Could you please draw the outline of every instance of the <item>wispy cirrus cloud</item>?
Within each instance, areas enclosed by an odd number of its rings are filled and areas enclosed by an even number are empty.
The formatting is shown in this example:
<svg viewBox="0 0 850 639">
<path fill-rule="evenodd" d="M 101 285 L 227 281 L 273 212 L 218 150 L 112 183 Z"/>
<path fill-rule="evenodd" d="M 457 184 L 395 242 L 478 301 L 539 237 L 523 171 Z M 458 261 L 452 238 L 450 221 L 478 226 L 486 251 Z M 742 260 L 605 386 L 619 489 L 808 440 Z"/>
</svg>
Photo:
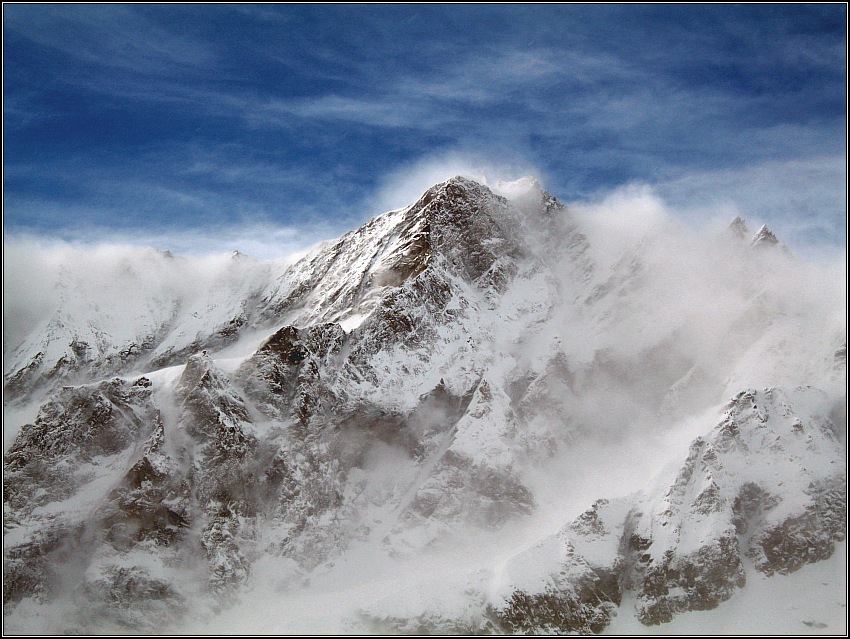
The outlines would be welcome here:
<svg viewBox="0 0 850 639">
<path fill-rule="evenodd" d="M 489 159 L 472 165 L 529 166 L 546 175 L 550 190 L 569 200 L 634 181 L 664 184 L 725 171 L 757 175 L 756 166 L 843 155 L 846 109 L 843 11 L 826 7 L 787 7 L 769 12 L 758 7 L 655 6 L 505 6 L 446 8 L 438 6 L 174 6 L 146 5 L 84 6 L 11 5 L 5 8 L 5 221 L 11 228 L 50 228 L 82 221 L 128 228 L 128 219 L 151 225 L 241 224 L 257 218 L 304 229 L 331 218 L 330 228 L 352 227 L 373 213 L 383 188 L 410 168 L 459 157 Z M 822 188 L 836 190 L 832 173 Z"/>
<path fill-rule="evenodd" d="M 122 5 L 61 5 L 47 10 L 37 5 L 20 5 L 4 9 L 4 32 L 25 39 L 65 58 L 107 69 L 118 69 L 142 75 L 172 77 L 188 69 L 198 69 L 215 62 L 215 53 L 203 41 L 177 29 L 165 28 L 134 7 Z"/>
<path fill-rule="evenodd" d="M 81 229 L 99 236 L 106 233 L 127 235 L 134 244 L 139 237 L 156 240 L 159 232 L 145 233 L 146 229 L 159 228 L 163 236 L 176 233 L 194 234 L 209 240 L 227 228 L 291 226 L 310 238 L 327 237 L 340 234 L 361 221 L 362 211 L 357 208 L 355 197 L 342 177 L 329 172 L 319 180 L 311 167 L 283 162 L 242 144 L 207 144 L 199 143 L 154 145 L 138 153 L 134 160 L 135 170 L 128 173 L 126 165 L 104 167 L 87 154 L 76 154 L 44 161 L 8 163 L 5 167 L 5 182 L 15 187 L 4 192 L 4 221 L 6 231 L 21 232 L 27 230 L 56 233 L 60 237 L 79 238 Z M 38 183 L 38 191 L 26 187 L 31 183 Z M 244 247 L 232 246 L 246 253 Z"/>
<path fill-rule="evenodd" d="M 249 124 L 256 127 L 287 125 L 295 118 L 314 121 L 362 124 L 380 128 L 430 128 L 439 121 L 431 110 L 422 105 L 393 97 L 364 98 L 335 95 L 324 95 L 315 97 L 288 100 L 272 99 L 260 104 L 243 104 L 245 117 Z"/>
</svg>

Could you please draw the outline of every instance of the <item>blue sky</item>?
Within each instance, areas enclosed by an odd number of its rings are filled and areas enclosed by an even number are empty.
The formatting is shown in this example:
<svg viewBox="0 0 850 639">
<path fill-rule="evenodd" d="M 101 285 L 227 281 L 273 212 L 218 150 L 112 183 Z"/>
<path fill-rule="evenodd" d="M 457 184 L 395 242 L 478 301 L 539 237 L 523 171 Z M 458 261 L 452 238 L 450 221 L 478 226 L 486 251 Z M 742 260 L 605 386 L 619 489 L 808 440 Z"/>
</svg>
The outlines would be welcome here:
<svg viewBox="0 0 850 639">
<path fill-rule="evenodd" d="M 846 235 L 846 10 L 844 5 L 631 5 L 334 5 L 4 5 L 4 236 L 24 234 L 81 241 L 107 240 L 157 244 L 162 248 L 203 251 L 227 243 L 264 254 L 349 230 L 389 206 L 400 206 L 431 178 L 456 168 L 512 177 L 534 172 L 562 200 L 581 200 L 633 183 L 647 183 L 688 218 L 734 210 L 771 225 L 786 240 L 844 247 Z"/>
</svg>

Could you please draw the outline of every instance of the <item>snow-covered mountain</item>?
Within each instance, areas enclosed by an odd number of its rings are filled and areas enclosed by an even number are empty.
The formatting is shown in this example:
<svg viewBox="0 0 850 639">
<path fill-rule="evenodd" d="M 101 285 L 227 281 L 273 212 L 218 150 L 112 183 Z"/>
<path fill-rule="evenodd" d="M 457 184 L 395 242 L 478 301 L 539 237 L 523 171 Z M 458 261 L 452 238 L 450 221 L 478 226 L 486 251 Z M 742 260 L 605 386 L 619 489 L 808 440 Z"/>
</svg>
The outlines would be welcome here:
<svg viewBox="0 0 850 639">
<path fill-rule="evenodd" d="M 739 218 L 724 233 L 697 236 L 667 220 L 633 237 L 566 208 L 531 178 L 490 188 L 460 177 L 431 187 L 413 205 L 381 215 L 338 240 L 323 243 L 293 264 L 254 261 L 235 253 L 203 277 L 183 258 L 151 251 L 104 274 L 69 268 L 60 275 L 54 306 L 29 330 L 4 343 L 4 410 L 7 420 L 32 412 L 30 423 L 13 425 L 4 460 L 4 600 L 7 629 L 73 632 L 194 628 L 258 615 L 257 595 L 288 613 L 232 629 L 285 632 L 303 628 L 318 604 L 324 630 L 426 632 L 597 632 L 628 619 L 649 626 L 720 606 L 743 593 L 757 576 L 789 574 L 831 557 L 846 535 L 846 284 L 795 258 L 765 226 L 753 235 Z"/>
</svg>

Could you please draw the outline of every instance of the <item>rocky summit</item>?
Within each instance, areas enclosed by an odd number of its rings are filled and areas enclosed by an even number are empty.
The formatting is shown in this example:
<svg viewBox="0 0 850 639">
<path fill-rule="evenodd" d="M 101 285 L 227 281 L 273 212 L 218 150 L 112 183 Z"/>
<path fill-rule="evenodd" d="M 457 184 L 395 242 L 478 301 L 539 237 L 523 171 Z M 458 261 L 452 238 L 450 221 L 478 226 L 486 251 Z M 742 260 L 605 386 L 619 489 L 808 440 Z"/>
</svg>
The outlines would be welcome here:
<svg viewBox="0 0 850 639">
<path fill-rule="evenodd" d="M 4 420 L 21 419 L 4 449 L 4 613 L 8 630 L 20 632 L 169 632 L 234 614 L 256 595 L 269 608 L 329 593 L 321 585 L 345 583 L 357 597 L 339 598 L 326 626 L 339 632 L 598 633 L 626 616 L 647 627 L 726 605 L 757 579 L 776 579 L 830 558 L 846 536 L 846 302 L 763 226 L 753 237 L 740 217 L 726 233 L 694 235 L 666 223 L 636 236 L 570 210 L 530 178 L 493 188 L 458 176 L 430 188 L 412 205 L 382 214 L 335 241 L 323 242 L 290 266 L 233 255 L 211 284 L 188 295 L 160 283 L 181 276 L 184 258 L 153 251 L 100 283 L 66 276 L 55 307 L 14 344 L 4 340 Z M 392 574 L 403 575 L 404 588 L 384 587 Z M 240 629 L 289 632 L 285 618 L 277 626 Z"/>
</svg>

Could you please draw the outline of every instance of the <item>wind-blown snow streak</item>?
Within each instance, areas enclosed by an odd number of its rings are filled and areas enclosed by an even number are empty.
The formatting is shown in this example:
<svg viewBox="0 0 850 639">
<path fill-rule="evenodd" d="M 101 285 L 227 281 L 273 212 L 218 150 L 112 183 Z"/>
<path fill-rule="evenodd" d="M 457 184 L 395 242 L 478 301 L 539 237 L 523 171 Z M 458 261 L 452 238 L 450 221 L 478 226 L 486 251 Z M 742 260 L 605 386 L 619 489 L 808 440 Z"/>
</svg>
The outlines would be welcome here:
<svg viewBox="0 0 850 639">
<path fill-rule="evenodd" d="M 337 240 L 321 243 L 296 263 L 254 261 L 238 254 L 199 262 L 149 250 L 96 255 L 38 273 L 32 307 L 18 302 L 3 309 L 11 325 L 4 335 L 5 602 L 8 628 L 17 631 L 205 630 L 245 632 L 435 631 L 600 631 L 629 617 L 649 626 L 719 606 L 762 575 L 791 573 L 830 556 L 845 536 L 846 264 L 811 264 L 794 257 L 767 228 L 750 231 L 742 219 L 715 234 L 684 229 L 650 191 L 621 192 L 600 203 L 567 209 L 531 178 L 489 187 L 457 177 L 429 189 L 413 205 L 384 214 Z M 274 597 L 274 610 L 258 605 Z"/>
</svg>

